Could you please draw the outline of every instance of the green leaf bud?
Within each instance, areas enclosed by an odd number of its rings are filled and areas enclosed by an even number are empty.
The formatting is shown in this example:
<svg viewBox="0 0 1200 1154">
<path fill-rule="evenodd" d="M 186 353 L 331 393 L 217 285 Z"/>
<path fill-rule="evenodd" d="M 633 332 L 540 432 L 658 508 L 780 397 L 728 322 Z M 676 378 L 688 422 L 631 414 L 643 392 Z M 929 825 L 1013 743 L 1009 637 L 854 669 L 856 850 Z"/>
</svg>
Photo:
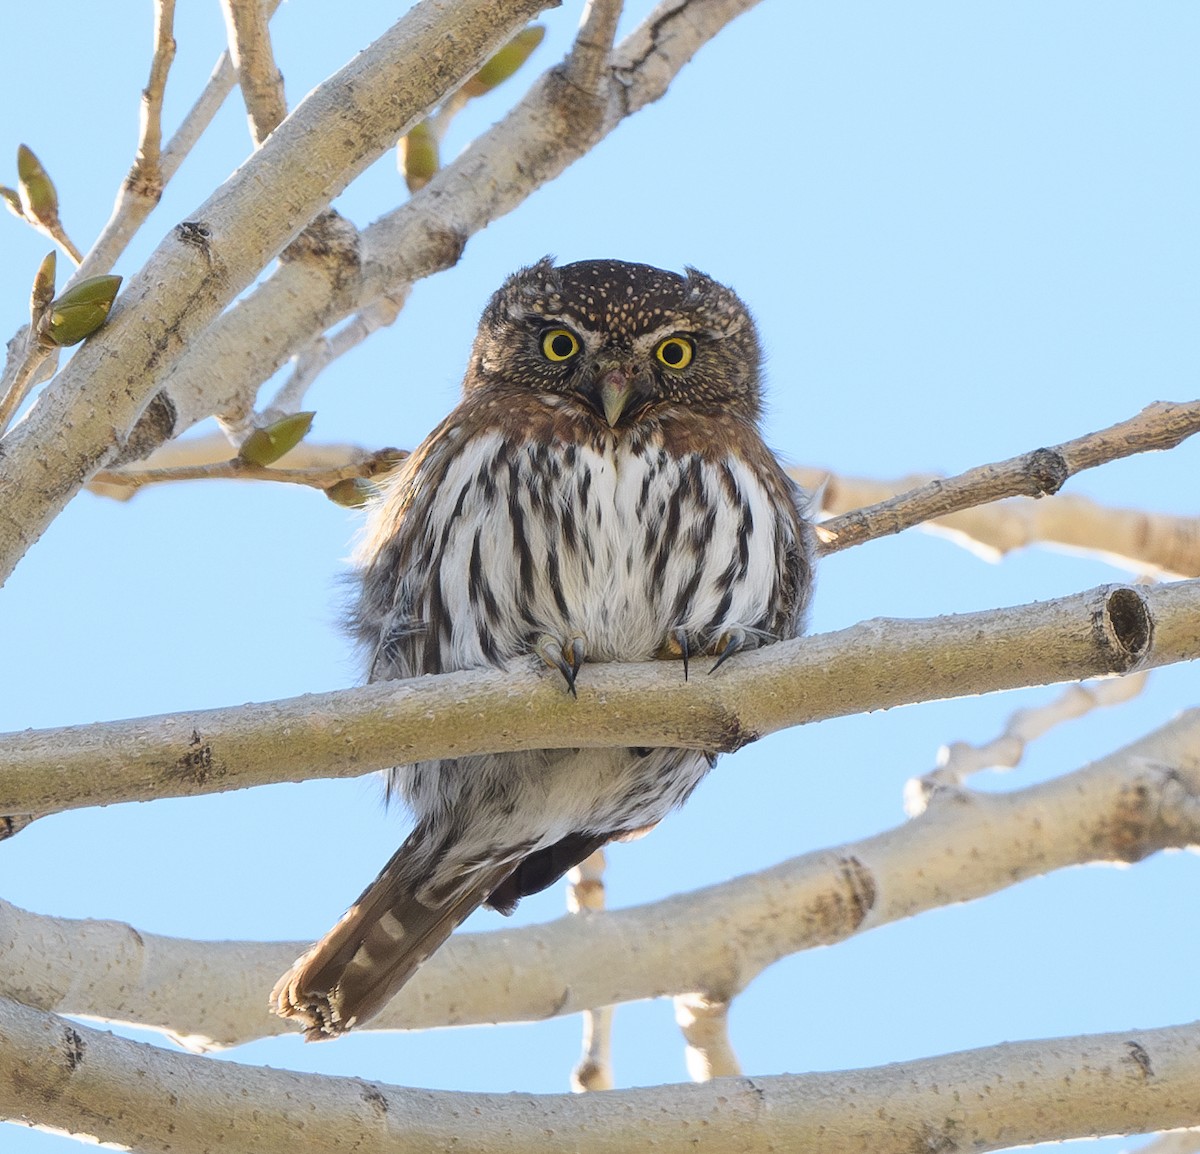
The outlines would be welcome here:
<svg viewBox="0 0 1200 1154">
<path fill-rule="evenodd" d="M 269 467 L 301 442 L 310 430 L 316 412 L 310 411 L 290 414 L 252 432 L 243 443 L 238 454 L 239 458 L 249 464 Z"/>
<path fill-rule="evenodd" d="M 476 74 L 463 85 L 462 90 L 468 96 L 476 97 L 490 91 L 508 79 L 518 71 L 541 42 L 545 34 L 544 26 L 534 24 L 525 28 L 491 57 Z"/>
<path fill-rule="evenodd" d="M 62 346 L 75 345 L 96 331 L 106 321 L 123 278 L 115 275 L 102 275 L 80 281 L 50 303 L 39 324 L 39 337 L 46 343 Z"/>
</svg>

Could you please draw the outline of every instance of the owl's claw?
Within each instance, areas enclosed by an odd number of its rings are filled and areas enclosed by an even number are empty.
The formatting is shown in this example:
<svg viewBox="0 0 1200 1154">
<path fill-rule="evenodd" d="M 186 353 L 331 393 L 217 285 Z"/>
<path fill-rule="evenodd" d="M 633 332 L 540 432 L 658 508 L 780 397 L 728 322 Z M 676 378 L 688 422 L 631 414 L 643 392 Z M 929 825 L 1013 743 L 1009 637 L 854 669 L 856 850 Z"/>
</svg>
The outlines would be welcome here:
<svg viewBox="0 0 1200 1154">
<path fill-rule="evenodd" d="M 709 670 L 710 674 L 714 672 L 730 657 L 741 650 L 747 639 L 746 631 L 738 627 L 734 627 L 723 633 L 718 639 L 713 651 L 717 659 Z"/>
<path fill-rule="evenodd" d="M 688 680 L 690 645 L 686 631 L 681 628 L 675 628 L 668 633 L 656 655 L 657 659 L 681 659 L 683 664 L 684 680 Z"/>
<path fill-rule="evenodd" d="M 562 674 L 572 697 L 576 697 L 576 678 L 586 656 L 586 640 L 581 634 L 576 633 L 569 636 L 564 643 L 561 639 L 549 634 L 542 634 L 535 643 L 534 651 L 548 666 L 557 670 Z"/>
</svg>

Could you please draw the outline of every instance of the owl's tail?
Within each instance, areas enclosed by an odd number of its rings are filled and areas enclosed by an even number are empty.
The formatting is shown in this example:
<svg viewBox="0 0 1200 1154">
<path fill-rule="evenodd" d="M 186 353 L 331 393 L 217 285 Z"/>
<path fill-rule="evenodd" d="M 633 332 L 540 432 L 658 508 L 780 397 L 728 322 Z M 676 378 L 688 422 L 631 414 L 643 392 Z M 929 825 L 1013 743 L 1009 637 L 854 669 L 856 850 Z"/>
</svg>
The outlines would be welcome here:
<svg viewBox="0 0 1200 1154">
<path fill-rule="evenodd" d="M 333 1038 L 376 1015 L 441 943 L 513 872 L 515 862 L 489 863 L 442 904 L 425 905 L 414 896 L 412 864 L 412 837 L 386 865 L 377 878 L 325 936 L 301 956 L 277 982 L 270 996 L 270 1007 L 277 1015 L 298 1020 L 304 1027 L 307 1041 Z"/>
</svg>

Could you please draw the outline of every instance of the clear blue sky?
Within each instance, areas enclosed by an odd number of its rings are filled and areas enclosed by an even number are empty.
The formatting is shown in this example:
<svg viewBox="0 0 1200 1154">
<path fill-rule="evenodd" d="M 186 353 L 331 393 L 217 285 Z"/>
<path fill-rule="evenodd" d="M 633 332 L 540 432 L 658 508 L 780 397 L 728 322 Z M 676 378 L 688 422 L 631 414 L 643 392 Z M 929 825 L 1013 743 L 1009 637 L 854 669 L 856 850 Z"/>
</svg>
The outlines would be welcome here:
<svg viewBox="0 0 1200 1154">
<path fill-rule="evenodd" d="M 704 49 L 667 94 L 512 215 L 472 239 L 458 268 L 418 287 L 398 323 L 328 371 L 313 390 L 314 438 L 412 447 L 454 402 L 479 309 L 506 273 L 551 251 L 564 260 L 607 256 L 701 269 L 735 286 L 756 312 L 769 358 L 768 440 L 785 459 L 878 477 L 970 467 L 1108 425 L 1154 400 L 1194 397 L 1197 377 L 1200 7 L 1188 2 L 765 3 Z M 338 628 L 339 584 L 359 517 L 299 488 L 211 483 L 146 492 L 125 506 L 82 494 L 31 551 L 0 596 L 0 729 L 50 726 L 278 698 L 354 684 L 359 672 Z M 1197 858 L 1173 853 L 1129 869 L 1079 868 L 780 962 L 735 1003 L 732 1033 L 745 1071 L 757 1074 L 873 1065 L 1007 1040 L 1171 1024 L 1195 1017 Z M 195 937 L 311 938 L 322 933 L 398 844 L 403 827 L 369 778 L 77 812 L 39 822 L 0 850 L 0 894 L 40 913 L 123 919 L 144 930 Z M 773 737 L 724 760 L 686 809 L 645 840 L 612 851 L 608 898 L 623 907 L 731 876 L 900 823 L 903 781 L 928 769 L 942 741 L 993 737 L 1013 708 L 1048 700 L 1050 689 L 840 719 Z M 0 183 L 15 184 L 15 145 L 33 146 L 58 184 L 66 226 L 85 249 L 103 223 L 131 158 L 150 45 L 150 5 L 62 2 L 49 32 L 36 5 L 9 5 L 0 21 Z M 821 632 L 879 615 L 915 617 L 1026 602 L 1127 578 L 1099 561 L 1034 550 L 989 566 L 938 538 L 913 532 L 832 558 L 822 569 L 812 628 Z M 579 1022 L 570 1019 L 529 1026 L 354 1036 L 316 1048 L 290 1037 L 246 1046 L 229 1058 L 417 1085 L 496 1090 L 561 1091 L 578 1054 Z M 978 783 L 1005 790 L 1071 769 L 1158 726 L 1197 698 L 1196 669 L 1162 670 L 1140 701 L 1062 729 L 1039 743 L 1017 774 Z M 309 0 L 288 0 L 272 27 L 292 104 L 394 20 L 395 4 L 342 4 L 333 20 Z M 1084 474 L 1069 489 L 1114 504 L 1196 515 L 1200 444 Z M 126 274 L 245 157 L 249 142 L 240 101 L 232 97 L 118 271 Z M 668 1001 L 621 1007 L 614 1040 L 618 1085 L 684 1080 L 683 1050 Z M 177 61 L 168 87 L 167 128 L 175 128 L 223 45 L 217 4 L 180 4 Z M 0 219 L 0 330 L 6 338 L 23 320 L 30 279 L 48 244 L 10 218 Z M 389 155 L 337 204 L 363 225 L 405 197 Z M 550 33 L 530 68 L 549 66 L 567 44 L 581 6 L 572 2 L 543 18 Z M 518 95 L 514 84 L 462 116 L 447 145 L 451 154 Z M 64 1154 L 67 1140 L 5 1127 L 0 1147 L 15 1154 Z M 520 922 L 558 917 L 564 896 L 556 889 L 522 905 Z M 479 915 L 471 929 L 499 926 L 497 915 Z M 650 5 L 630 2 L 627 26 Z"/>
</svg>

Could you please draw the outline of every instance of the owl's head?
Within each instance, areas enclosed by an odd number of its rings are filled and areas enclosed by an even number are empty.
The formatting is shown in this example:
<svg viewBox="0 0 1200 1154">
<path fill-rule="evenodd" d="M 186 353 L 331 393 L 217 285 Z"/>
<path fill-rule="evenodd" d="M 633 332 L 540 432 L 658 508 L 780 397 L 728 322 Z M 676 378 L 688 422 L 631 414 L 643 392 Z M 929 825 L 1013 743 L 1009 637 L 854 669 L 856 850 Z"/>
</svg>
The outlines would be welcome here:
<svg viewBox="0 0 1200 1154">
<path fill-rule="evenodd" d="M 631 424 L 647 413 L 678 404 L 697 411 L 722 411 L 754 422 L 760 414 L 760 352 L 755 326 L 745 306 L 732 291 L 690 267 L 683 275 L 641 264 L 612 261 L 584 261 L 557 267 L 549 257 L 512 275 L 492 297 L 481 320 L 465 385 L 468 390 L 500 383 L 567 398 L 587 407 L 612 427 Z"/>
</svg>

